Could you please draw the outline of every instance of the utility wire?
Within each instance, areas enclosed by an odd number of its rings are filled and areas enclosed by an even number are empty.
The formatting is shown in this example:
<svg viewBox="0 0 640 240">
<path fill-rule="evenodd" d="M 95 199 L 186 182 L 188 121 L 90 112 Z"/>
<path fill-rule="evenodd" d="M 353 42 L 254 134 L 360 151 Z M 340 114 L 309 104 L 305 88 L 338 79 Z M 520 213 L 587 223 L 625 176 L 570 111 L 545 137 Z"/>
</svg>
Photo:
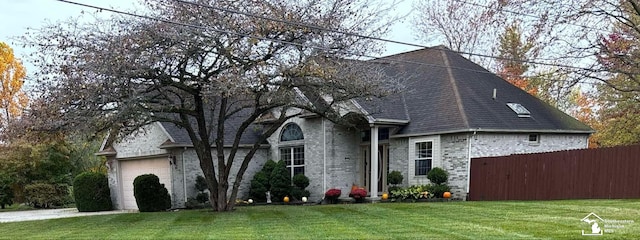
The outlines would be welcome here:
<svg viewBox="0 0 640 240">
<path fill-rule="evenodd" d="M 488 9 L 493 10 L 509 13 L 514 15 L 518 15 L 537 19 L 542 20 L 543 18 L 537 15 L 532 14 L 524 13 L 503 8 L 499 9 L 489 6 L 473 2 L 471 2 L 464 0 L 451 0 L 458 2 Z M 593 30 L 605 33 L 611 33 L 610 31 L 593 27 L 574 23 L 566 23 L 564 24 L 580 27 L 586 29 Z"/>
<path fill-rule="evenodd" d="M 226 12 L 248 16 L 276 22 L 319 30 L 333 32 L 366 39 L 377 41 L 408 46 L 422 48 L 433 48 L 425 45 L 406 42 L 369 36 L 333 29 L 327 28 L 305 23 L 296 22 L 248 13 L 226 8 L 217 7 L 183 0 L 173 0 L 182 3 L 216 10 Z M 518 59 L 501 57 L 493 55 L 453 50 L 446 48 L 437 48 L 438 50 L 451 52 L 465 55 L 502 60 L 512 61 L 547 66 L 568 68 L 580 70 L 591 70 L 584 68 L 575 66 L 553 63 L 537 62 L 535 61 Z M 544 60 L 555 60 L 553 59 L 541 59 Z"/>
<path fill-rule="evenodd" d="M 370 55 L 350 52 L 345 50 L 341 51 L 337 51 L 334 49 L 324 47 L 307 45 L 299 43 L 264 37 L 248 34 L 225 30 L 216 29 L 214 28 L 183 23 L 170 20 L 157 18 L 124 11 L 101 7 L 93 5 L 75 2 L 68 0 L 55 0 L 57 1 L 69 4 L 96 9 L 100 11 L 105 11 L 123 15 L 171 24 L 180 26 L 212 31 L 222 33 L 257 39 L 302 47 L 312 48 L 318 50 L 340 52 L 349 55 L 370 58 L 369 61 L 380 62 L 391 62 L 415 64 L 419 65 L 443 68 L 449 68 L 485 74 L 495 74 L 487 70 L 479 70 L 460 67 L 451 66 L 404 60 L 391 57 L 384 57 L 382 58 Z M 435 50 L 442 50 L 460 54 L 460 52 L 452 51 L 448 49 L 430 47 L 418 45 L 424 48 Z M 508 74 L 506 76 L 530 78 L 540 76 L 524 76 Z M 572 82 L 568 80 L 548 79 L 546 80 L 557 81 L 563 81 Z M 562 65 L 549 65 L 556 67 L 562 67 Z M 582 69 L 575 67 L 570 68 Z M 355 37 L 359 35 L 351 35 Z M 583 69 L 581 70 L 590 70 L 588 69 Z"/>
</svg>

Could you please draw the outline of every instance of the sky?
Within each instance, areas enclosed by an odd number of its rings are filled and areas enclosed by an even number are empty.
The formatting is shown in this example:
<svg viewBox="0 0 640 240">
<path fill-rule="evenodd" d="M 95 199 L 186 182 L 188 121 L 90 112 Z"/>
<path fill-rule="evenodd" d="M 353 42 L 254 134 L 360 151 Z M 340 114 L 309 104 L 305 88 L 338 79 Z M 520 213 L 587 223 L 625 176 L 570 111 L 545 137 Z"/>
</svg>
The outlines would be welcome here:
<svg viewBox="0 0 640 240">
<path fill-rule="evenodd" d="M 23 60 L 23 64 L 27 69 L 28 74 L 33 71 L 34 66 L 28 62 L 26 58 L 32 50 L 23 48 L 19 42 L 14 39 L 17 36 L 22 36 L 30 28 L 40 28 L 45 22 L 53 22 L 79 16 L 82 11 L 89 12 L 94 12 L 97 10 L 54 0 L 0 0 L 0 41 L 7 43 L 13 48 L 15 56 Z M 402 42 L 419 43 L 415 38 L 412 30 L 410 26 L 411 22 L 409 18 L 397 22 L 391 28 L 391 33 L 383 38 Z M 135 8 L 135 0 L 73 0 L 71 1 L 107 8 L 111 8 L 119 10 L 125 10 Z M 389 55 L 416 49 L 416 47 L 397 44 L 386 44 L 386 50 L 382 55 Z M 400 16 L 406 15 L 410 13 L 413 0 L 402 0 L 396 6 L 394 13 Z M 103 12 L 102 14 L 110 14 Z"/>
</svg>

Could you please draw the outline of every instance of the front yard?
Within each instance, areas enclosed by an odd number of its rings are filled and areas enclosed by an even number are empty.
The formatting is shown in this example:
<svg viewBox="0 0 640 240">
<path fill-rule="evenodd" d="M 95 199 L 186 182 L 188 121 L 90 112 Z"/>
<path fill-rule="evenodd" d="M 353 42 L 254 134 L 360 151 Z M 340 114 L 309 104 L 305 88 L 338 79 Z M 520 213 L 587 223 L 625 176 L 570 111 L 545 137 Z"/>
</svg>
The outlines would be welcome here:
<svg viewBox="0 0 640 240">
<path fill-rule="evenodd" d="M 562 238 L 573 239 L 583 237 L 581 232 L 591 233 L 591 225 L 580 220 L 593 212 L 603 219 L 598 220 L 604 234 L 594 239 L 627 239 L 640 238 L 640 200 L 567 200 L 554 201 L 456 202 L 394 203 L 321 205 L 311 206 L 286 206 L 282 205 L 238 207 L 234 213 L 214 213 L 207 210 L 183 210 L 175 212 L 121 214 L 14 223 L 0 223 L 0 238 L 7 239 L 43 238 L 48 239 L 157 239 L 161 238 L 178 239 L 384 239 L 451 239 L 467 239 Z"/>
</svg>

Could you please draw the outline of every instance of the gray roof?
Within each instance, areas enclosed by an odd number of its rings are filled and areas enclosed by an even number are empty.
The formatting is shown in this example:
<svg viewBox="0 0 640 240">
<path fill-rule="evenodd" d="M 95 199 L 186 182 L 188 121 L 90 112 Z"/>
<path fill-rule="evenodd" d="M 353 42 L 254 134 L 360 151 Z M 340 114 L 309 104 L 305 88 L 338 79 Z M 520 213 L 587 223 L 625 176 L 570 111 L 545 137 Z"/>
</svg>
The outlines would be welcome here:
<svg viewBox="0 0 640 240">
<path fill-rule="evenodd" d="M 175 142 L 164 144 L 164 147 L 179 146 L 192 146 L 192 142 L 186 130 L 183 128 L 172 123 L 166 122 L 161 122 L 162 125 Z M 237 131 L 242 121 L 241 117 L 232 117 L 225 122 L 224 145 L 228 147 L 232 145 Z M 261 125 L 252 124 L 247 129 L 240 139 L 240 145 L 246 145 L 253 144 L 258 141 L 262 131 Z M 215 138 L 215 128 L 210 139 L 213 145 L 216 137 Z M 192 124 L 195 129 L 195 124 Z"/>
<path fill-rule="evenodd" d="M 381 58 L 375 61 L 387 61 L 384 71 L 390 76 L 397 78 L 404 86 L 404 92 L 383 99 L 371 100 L 358 99 L 357 102 L 376 119 L 410 120 L 397 134 L 407 135 L 430 134 L 448 132 L 487 131 L 500 131 L 511 132 L 515 131 L 593 133 L 591 128 L 556 108 L 540 100 L 458 54 L 443 47 L 422 49 Z M 530 117 L 519 117 L 506 103 L 519 103 L 530 111 Z M 494 88 L 497 98 L 493 99 Z"/>
</svg>

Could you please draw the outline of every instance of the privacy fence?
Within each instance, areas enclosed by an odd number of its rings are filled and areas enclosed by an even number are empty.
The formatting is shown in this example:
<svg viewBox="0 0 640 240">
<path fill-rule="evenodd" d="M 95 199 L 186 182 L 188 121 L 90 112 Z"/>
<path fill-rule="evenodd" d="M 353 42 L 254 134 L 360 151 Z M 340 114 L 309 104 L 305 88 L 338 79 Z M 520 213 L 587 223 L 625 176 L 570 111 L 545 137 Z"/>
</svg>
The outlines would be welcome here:
<svg viewBox="0 0 640 240">
<path fill-rule="evenodd" d="M 640 198 L 640 144 L 631 146 L 591 149 L 573 150 L 547 153 L 527 154 L 496 157 L 475 158 L 471 160 L 469 200 L 540 200 L 563 199 L 607 199 Z"/>
</svg>

